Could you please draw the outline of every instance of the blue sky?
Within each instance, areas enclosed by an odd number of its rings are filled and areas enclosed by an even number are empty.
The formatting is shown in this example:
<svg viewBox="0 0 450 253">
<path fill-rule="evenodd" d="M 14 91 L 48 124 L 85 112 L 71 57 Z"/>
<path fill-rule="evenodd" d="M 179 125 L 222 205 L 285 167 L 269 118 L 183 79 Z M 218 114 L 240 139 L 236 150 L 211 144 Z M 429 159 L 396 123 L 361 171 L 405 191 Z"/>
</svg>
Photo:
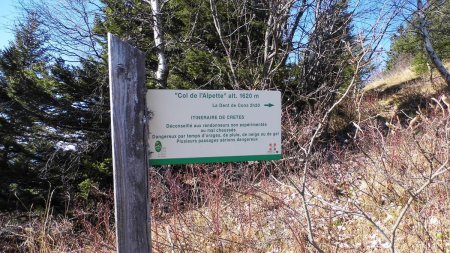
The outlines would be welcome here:
<svg viewBox="0 0 450 253">
<path fill-rule="evenodd" d="M 14 36 L 13 33 L 9 30 L 14 27 L 14 23 L 15 21 L 19 15 L 18 10 L 16 7 L 18 5 L 18 1 L 16 0 L 0 0 L 0 49 L 2 49 L 7 45 L 9 41 L 13 40 Z"/>
</svg>

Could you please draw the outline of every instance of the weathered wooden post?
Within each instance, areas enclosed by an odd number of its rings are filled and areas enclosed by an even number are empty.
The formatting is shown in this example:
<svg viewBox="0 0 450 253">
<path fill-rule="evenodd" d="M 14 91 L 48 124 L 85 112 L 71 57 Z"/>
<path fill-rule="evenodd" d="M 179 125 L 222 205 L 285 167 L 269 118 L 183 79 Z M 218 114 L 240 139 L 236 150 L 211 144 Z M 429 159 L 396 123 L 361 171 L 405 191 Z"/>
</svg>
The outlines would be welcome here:
<svg viewBox="0 0 450 253">
<path fill-rule="evenodd" d="M 147 152 L 146 148 L 147 136 L 145 118 L 146 114 L 145 97 L 146 93 L 145 80 L 145 65 L 144 56 L 142 52 L 111 34 L 108 34 L 109 71 L 111 114 L 111 124 L 113 156 L 114 192 L 115 203 L 116 241 L 117 251 L 121 253 L 128 252 L 151 252 L 151 247 L 148 190 Z"/>
</svg>

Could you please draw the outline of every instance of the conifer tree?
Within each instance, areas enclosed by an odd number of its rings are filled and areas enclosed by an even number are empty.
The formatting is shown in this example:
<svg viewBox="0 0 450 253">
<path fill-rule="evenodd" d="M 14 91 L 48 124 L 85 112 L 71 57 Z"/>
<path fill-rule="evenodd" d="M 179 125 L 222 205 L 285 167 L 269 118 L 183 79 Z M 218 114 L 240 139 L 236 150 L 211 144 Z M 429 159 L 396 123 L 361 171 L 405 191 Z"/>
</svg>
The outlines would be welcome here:
<svg viewBox="0 0 450 253">
<path fill-rule="evenodd" d="M 48 190 L 57 189 L 55 197 L 61 198 L 68 193 L 73 194 L 78 191 L 78 184 L 88 179 L 96 184 L 109 186 L 111 181 L 108 177 L 111 173 L 110 158 L 109 107 L 106 73 L 106 66 L 103 62 L 81 61 L 80 66 L 67 66 L 62 59 L 54 59 L 46 49 L 47 35 L 43 29 L 37 16 L 30 15 L 25 22 L 18 27 L 15 41 L 0 53 L 0 133 L 0 166 L 1 176 L 0 209 L 14 205 L 5 205 L 11 202 L 20 203 L 20 208 L 28 208 L 30 203 L 41 204 Z"/>
</svg>

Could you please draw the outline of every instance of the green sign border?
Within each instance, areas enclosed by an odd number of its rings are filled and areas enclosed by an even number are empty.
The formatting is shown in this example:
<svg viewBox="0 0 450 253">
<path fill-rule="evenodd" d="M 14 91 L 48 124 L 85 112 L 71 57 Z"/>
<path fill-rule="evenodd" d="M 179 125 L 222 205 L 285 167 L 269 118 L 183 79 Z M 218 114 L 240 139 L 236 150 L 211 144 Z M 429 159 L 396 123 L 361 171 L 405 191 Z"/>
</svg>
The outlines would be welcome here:
<svg viewBox="0 0 450 253">
<path fill-rule="evenodd" d="M 227 162 L 240 162 L 247 161 L 270 160 L 278 160 L 282 158 L 282 154 L 270 154 L 268 155 L 261 155 L 239 156 L 235 156 L 213 157 L 207 157 L 185 158 L 180 158 L 158 159 L 149 159 L 149 166 L 168 165 L 191 164 L 200 163 L 204 163 Z"/>
</svg>

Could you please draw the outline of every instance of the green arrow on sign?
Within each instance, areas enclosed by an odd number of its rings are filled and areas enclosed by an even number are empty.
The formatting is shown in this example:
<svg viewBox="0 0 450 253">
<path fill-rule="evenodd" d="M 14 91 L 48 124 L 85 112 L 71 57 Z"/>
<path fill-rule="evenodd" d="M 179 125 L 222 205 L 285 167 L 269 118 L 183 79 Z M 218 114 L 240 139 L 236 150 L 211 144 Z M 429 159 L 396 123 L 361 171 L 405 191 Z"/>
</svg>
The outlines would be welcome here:
<svg viewBox="0 0 450 253">
<path fill-rule="evenodd" d="M 269 108 L 275 105 L 271 103 L 267 103 L 269 104 L 264 104 L 264 106 L 269 107 Z"/>
</svg>

